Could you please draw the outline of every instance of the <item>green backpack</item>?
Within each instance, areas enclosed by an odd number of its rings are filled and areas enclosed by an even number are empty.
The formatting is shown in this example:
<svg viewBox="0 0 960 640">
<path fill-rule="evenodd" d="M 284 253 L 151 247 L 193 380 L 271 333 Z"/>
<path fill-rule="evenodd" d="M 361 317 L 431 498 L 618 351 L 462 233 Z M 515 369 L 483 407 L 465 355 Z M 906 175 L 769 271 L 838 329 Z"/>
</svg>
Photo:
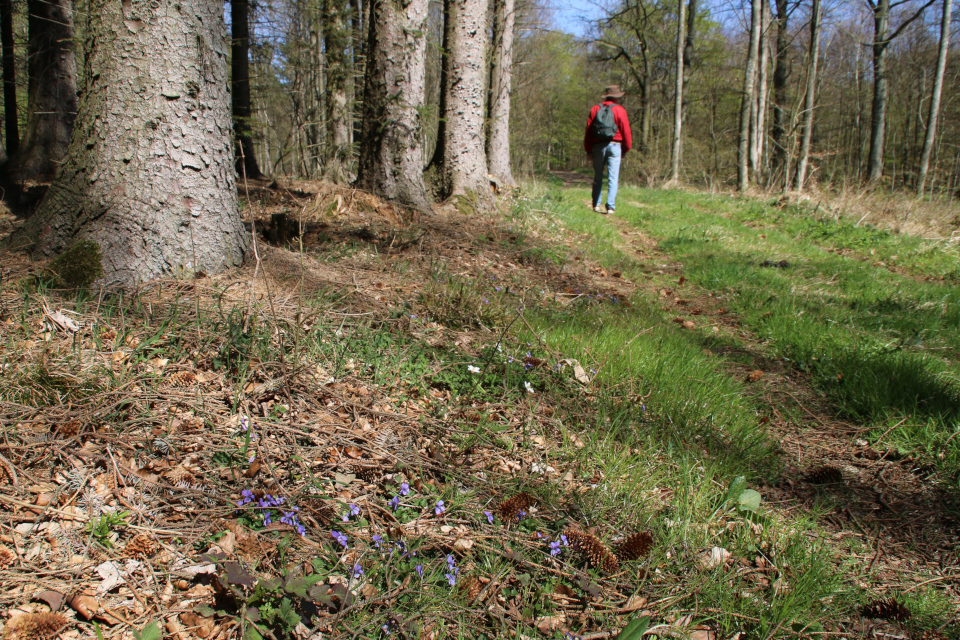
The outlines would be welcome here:
<svg viewBox="0 0 960 640">
<path fill-rule="evenodd" d="M 611 141 L 617 133 L 617 127 L 612 109 L 612 105 L 601 105 L 594 119 L 592 126 L 593 137 L 600 142 L 604 142 Z"/>
</svg>

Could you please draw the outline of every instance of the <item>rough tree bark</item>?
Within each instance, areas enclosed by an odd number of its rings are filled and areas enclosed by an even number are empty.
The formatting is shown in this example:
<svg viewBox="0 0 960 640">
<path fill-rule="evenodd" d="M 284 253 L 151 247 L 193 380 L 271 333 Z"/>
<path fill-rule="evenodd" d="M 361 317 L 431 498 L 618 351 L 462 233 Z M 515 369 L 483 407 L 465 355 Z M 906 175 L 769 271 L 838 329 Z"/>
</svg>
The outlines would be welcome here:
<svg viewBox="0 0 960 640">
<path fill-rule="evenodd" d="M 932 151 L 936 135 L 938 117 L 947 57 L 949 50 L 952 6 L 952 0 L 943 0 L 940 40 L 938 58 L 927 122 L 927 126 L 919 165 L 917 183 L 917 191 L 919 195 L 923 195 Z"/>
<path fill-rule="evenodd" d="M 427 164 L 427 168 L 434 168 L 438 173 L 442 171 L 443 161 L 445 153 L 447 96 L 447 86 L 450 73 L 450 44 L 453 37 L 454 25 L 451 15 L 454 0 L 443 0 L 443 31 L 441 47 L 440 92 L 438 107 L 439 119 L 434 150 L 430 160 Z"/>
<path fill-rule="evenodd" d="M 817 80 L 821 14 L 821 7 L 820 0 L 812 0 L 810 36 L 809 57 L 806 92 L 804 102 L 804 120 L 801 147 L 794 184 L 794 189 L 798 191 L 802 190 L 804 185 L 812 138 L 814 116 L 815 94 Z"/>
<path fill-rule="evenodd" d="M 335 182 L 346 182 L 345 164 L 349 157 L 349 141 L 347 87 L 349 71 L 347 56 L 350 34 L 346 27 L 345 17 L 342 12 L 346 8 L 341 0 L 324 0 L 324 36 L 327 74 L 326 79 L 326 119 L 328 124 L 327 139 L 324 167 L 324 174 Z"/>
<path fill-rule="evenodd" d="M 358 187 L 422 211 L 432 211 L 424 185 L 422 167 L 422 125 L 421 111 L 424 96 L 426 39 L 428 0 L 370 0 L 372 4 L 367 56 L 367 70 L 363 104 L 363 133 L 361 140 Z"/>
<path fill-rule="evenodd" d="M 10 244 L 29 250 L 36 257 L 46 257 L 70 247 L 77 239 L 92 240 L 101 246 L 105 286 L 129 287 L 162 276 L 218 271 L 241 263 L 248 240 L 238 213 L 227 70 L 227 42 L 222 0 L 154 0 L 148 4 L 123 0 L 90 0 L 85 37 L 84 89 L 67 157 L 57 177 L 35 212 L 13 236 Z"/>
<path fill-rule="evenodd" d="M 755 101 L 757 61 L 759 49 L 761 13 L 761 0 L 751 0 L 751 15 L 749 48 L 747 57 L 740 114 L 738 154 L 738 190 L 742 192 L 747 190 L 750 178 L 749 171 L 751 108 Z"/>
<path fill-rule="evenodd" d="M 485 207 L 490 197 L 489 182 L 486 163 L 483 125 L 485 48 L 487 37 L 486 2 L 482 0 L 451 0 L 451 12 L 447 17 L 453 22 L 449 48 L 449 69 L 445 86 L 446 98 L 443 160 L 440 185 L 443 198 L 475 194 L 479 198 L 481 207 Z"/>
<path fill-rule="evenodd" d="M 257 161 L 251 130 L 252 116 L 249 65 L 250 34 L 249 29 L 249 0 L 231 0 L 231 22 L 232 40 L 231 63 L 232 109 L 237 142 L 236 158 L 237 172 L 242 176 L 253 179 L 263 177 Z"/>
<path fill-rule="evenodd" d="M 785 173 L 787 162 L 787 146 L 786 139 L 787 123 L 789 119 L 787 97 L 787 89 L 789 70 L 788 0 L 775 0 L 777 11 L 777 35 L 775 47 L 775 58 L 773 74 L 773 123 L 771 133 L 772 143 L 771 168 L 771 180 Z M 784 185 L 788 184 L 784 179 Z"/>
<path fill-rule="evenodd" d="M 674 187 L 679 180 L 679 173 L 681 150 L 682 146 L 681 139 L 683 116 L 684 57 L 686 20 L 685 19 L 685 0 L 678 0 L 678 18 L 676 48 L 676 68 L 673 141 L 671 159 L 671 173 L 667 184 Z"/>
<path fill-rule="evenodd" d="M 487 144 L 487 155 L 490 173 L 496 177 L 504 186 L 512 187 L 516 186 L 510 165 L 510 149 L 509 130 L 514 26 L 515 22 L 514 0 L 494 0 L 495 6 L 493 32 L 494 36 L 490 75 L 490 102 L 489 107 L 490 129 Z"/>
<path fill-rule="evenodd" d="M 2 66 L 2 76 L 4 103 L 5 137 L 7 157 L 12 157 L 18 154 L 20 141 L 18 123 L 17 96 L 16 91 L 16 69 L 14 53 L 13 26 L 13 11 L 12 0 L 0 0 L 0 66 Z"/>
<path fill-rule="evenodd" d="M 10 159 L 19 179 L 52 179 L 67 151 L 77 110 L 77 72 L 73 41 L 74 37 L 72 3 L 68 0 L 28 0 L 28 117 L 18 156 Z"/>
</svg>

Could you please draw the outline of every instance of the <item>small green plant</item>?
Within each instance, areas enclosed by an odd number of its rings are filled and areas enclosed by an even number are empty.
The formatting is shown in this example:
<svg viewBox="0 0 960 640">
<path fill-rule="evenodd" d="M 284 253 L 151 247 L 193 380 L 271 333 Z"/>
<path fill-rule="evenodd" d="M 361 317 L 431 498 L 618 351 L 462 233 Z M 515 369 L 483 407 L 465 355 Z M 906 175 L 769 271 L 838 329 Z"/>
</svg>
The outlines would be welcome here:
<svg viewBox="0 0 960 640">
<path fill-rule="evenodd" d="M 745 476 L 738 476 L 731 483 L 720 505 L 714 513 L 714 516 L 724 512 L 732 511 L 748 517 L 752 516 L 757 517 L 761 501 L 761 494 L 755 490 L 746 488 L 747 482 Z"/>
<path fill-rule="evenodd" d="M 51 262 L 48 267 L 54 278 L 53 285 L 58 288 L 73 289 L 86 289 L 103 276 L 102 259 L 101 251 L 98 244 L 89 240 L 81 240 L 70 247 Z"/>
<path fill-rule="evenodd" d="M 142 630 L 133 629 L 134 640 L 160 640 L 164 637 L 160 625 L 157 621 L 153 620 L 145 625 Z"/>
<path fill-rule="evenodd" d="M 108 548 L 113 548 L 113 543 L 110 539 L 115 529 L 122 528 L 127 525 L 125 518 L 129 513 L 127 510 L 122 512 L 117 512 L 105 513 L 89 521 L 86 526 L 86 532 L 102 546 Z"/>
</svg>

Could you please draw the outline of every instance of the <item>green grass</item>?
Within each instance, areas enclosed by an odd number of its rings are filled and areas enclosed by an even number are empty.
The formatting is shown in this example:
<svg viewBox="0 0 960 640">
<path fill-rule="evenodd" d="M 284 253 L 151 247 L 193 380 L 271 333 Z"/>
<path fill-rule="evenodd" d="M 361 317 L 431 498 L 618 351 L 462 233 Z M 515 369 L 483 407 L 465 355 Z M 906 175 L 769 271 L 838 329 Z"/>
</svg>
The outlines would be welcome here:
<svg viewBox="0 0 960 640">
<path fill-rule="evenodd" d="M 953 279 L 959 264 L 955 250 L 931 251 L 931 243 L 839 222 L 811 219 L 811 214 L 792 208 L 780 210 L 755 202 L 666 191 L 624 190 L 617 217 L 657 240 L 661 250 L 683 265 L 683 275 L 705 292 L 711 292 L 751 330 L 767 355 L 789 362 L 829 398 L 837 414 L 870 427 L 872 437 L 886 436 L 878 445 L 934 459 L 953 477 L 960 468 L 960 438 L 947 442 L 960 424 L 960 292 Z M 558 214 L 569 227 L 591 234 L 598 260 L 618 266 L 636 278 L 646 277 L 630 264 L 618 231 L 603 218 L 589 215 L 579 203 L 586 191 L 570 191 L 558 196 Z M 827 251 L 842 244 L 862 253 L 868 250 L 902 257 L 897 263 L 917 272 L 940 269 L 947 281 L 912 278 L 860 259 Z M 788 261 L 788 268 L 764 267 L 762 262 Z"/>
</svg>

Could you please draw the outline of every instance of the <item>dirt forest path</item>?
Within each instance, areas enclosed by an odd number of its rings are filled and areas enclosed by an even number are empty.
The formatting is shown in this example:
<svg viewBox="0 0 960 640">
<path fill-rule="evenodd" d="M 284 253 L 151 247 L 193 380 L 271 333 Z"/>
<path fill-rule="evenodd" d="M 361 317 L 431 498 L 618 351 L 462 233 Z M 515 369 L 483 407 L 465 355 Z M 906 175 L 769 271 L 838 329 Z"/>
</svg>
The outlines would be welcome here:
<svg viewBox="0 0 960 640">
<path fill-rule="evenodd" d="M 696 287 L 683 277 L 683 266 L 659 248 L 658 240 L 644 234 L 619 217 L 606 218 L 617 230 L 633 258 L 648 264 L 652 279 L 637 283 L 678 325 L 690 327 L 717 326 L 719 334 L 728 338 L 727 346 L 719 347 L 720 341 L 709 341 L 709 350 L 719 357 L 736 355 L 739 361 L 752 361 L 752 367 L 728 361 L 724 362 L 729 374 L 750 384 L 767 413 L 760 420 L 780 444 L 785 468 L 780 482 L 761 489 L 765 502 L 788 514 L 799 510 L 822 511 L 821 524 L 829 534 L 838 560 L 853 560 L 864 589 L 880 586 L 907 594 L 923 585 L 939 583 L 960 613 L 960 560 L 957 556 L 960 533 L 957 500 L 930 481 L 931 468 L 912 458 L 901 456 L 894 450 L 875 450 L 862 436 L 865 428 L 838 418 L 826 398 L 810 386 L 790 364 L 769 356 L 757 336 L 752 333 L 709 292 Z M 672 286 L 663 286 L 664 277 L 674 282 Z"/>
</svg>

